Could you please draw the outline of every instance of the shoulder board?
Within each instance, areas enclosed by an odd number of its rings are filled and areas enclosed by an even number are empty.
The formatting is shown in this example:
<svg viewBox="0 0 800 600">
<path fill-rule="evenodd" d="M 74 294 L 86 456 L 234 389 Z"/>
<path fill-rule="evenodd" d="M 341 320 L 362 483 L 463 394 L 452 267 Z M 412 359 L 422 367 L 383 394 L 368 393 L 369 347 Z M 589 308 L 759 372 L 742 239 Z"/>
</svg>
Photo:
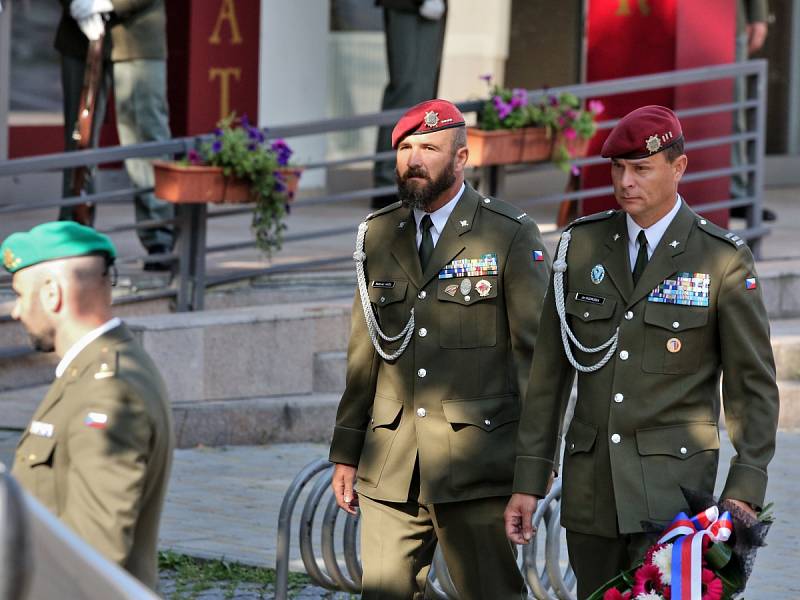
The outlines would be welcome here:
<svg viewBox="0 0 800 600">
<path fill-rule="evenodd" d="M 607 219 L 618 213 L 618 210 L 610 209 L 608 210 L 580 217 L 571 222 L 565 229 L 569 229 L 575 226 L 584 224 L 586 223 L 599 221 Z"/>
<path fill-rule="evenodd" d="M 93 378 L 97 380 L 112 378 L 116 376 L 118 367 L 119 357 L 119 353 L 111 349 L 103 348 L 99 357 L 95 362 L 93 369 Z"/>
<path fill-rule="evenodd" d="M 709 220 L 698 216 L 697 223 L 699 229 L 713 236 L 728 242 L 736 248 L 746 245 L 746 241 L 738 235 L 713 223 Z"/>
<path fill-rule="evenodd" d="M 485 197 L 480 200 L 481 206 L 496 213 L 504 216 L 517 222 L 523 222 L 526 218 L 530 219 L 527 213 L 521 209 L 504 201 L 493 198 Z"/>
<path fill-rule="evenodd" d="M 393 211 L 401 207 L 402 203 L 398 201 L 387 206 L 369 214 L 366 216 L 365 220 L 370 220 L 376 217 Z"/>
</svg>

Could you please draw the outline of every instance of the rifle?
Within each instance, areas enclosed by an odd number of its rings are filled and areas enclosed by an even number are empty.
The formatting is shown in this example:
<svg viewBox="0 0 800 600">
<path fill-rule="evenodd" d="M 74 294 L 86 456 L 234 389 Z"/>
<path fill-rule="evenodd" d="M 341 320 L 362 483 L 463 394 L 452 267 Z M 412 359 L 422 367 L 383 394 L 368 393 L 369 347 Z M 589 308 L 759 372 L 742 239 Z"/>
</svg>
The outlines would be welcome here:
<svg viewBox="0 0 800 600">
<path fill-rule="evenodd" d="M 78 150 L 90 148 L 92 143 L 97 98 L 103 75 L 103 49 L 105 34 L 101 34 L 99 39 L 90 41 L 87 52 L 83 83 L 78 114 L 73 130 L 72 137 Z M 87 194 L 87 189 L 90 173 L 90 167 L 83 165 L 73 169 L 72 174 L 71 191 L 73 196 L 82 196 Z M 89 226 L 93 226 L 95 211 L 94 203 L 87 202 L 73 206 L 73 217 L 76 222 Z"/>
</svg>

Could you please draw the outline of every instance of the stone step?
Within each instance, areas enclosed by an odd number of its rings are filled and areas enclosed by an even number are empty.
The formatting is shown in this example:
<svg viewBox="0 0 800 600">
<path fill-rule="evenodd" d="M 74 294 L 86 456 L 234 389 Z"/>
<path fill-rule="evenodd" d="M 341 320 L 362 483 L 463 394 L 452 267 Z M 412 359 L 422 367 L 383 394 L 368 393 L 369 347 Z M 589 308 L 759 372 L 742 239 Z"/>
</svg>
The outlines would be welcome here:
<svg viewBox="0 0 800 600">
<path fill-rule="evenodd" d="M 59 359 L 55 353 L 41 353 L 32 349 L 29 344 L 21 346 L 14 346 L 0 349 L 0 391 L 11 390 L 22 387 L 45 384 L 52 381 Z"/>
<path fill-rule="evenodd" d="M 780 400 L 779 428 L 785 430 L 795 430 L 800 429 L 800 381 L 794 381 L 778 380 Z"/>
<path fill-rule="evenodd" d="M 319 393 L 333 393 L 342 392 L 345 387 L 347 356 L 346 351 L 336 351 L 332 352 L 322 352 L 315 354 L 314 358 L 313 387 L 314 392 Z"/>
<path fill-rule="evenodd" d="M 773 331 L 772 344 L 776 366 L 777 377 L 779 380 L 796 381 L 800 381 L 800 335 L 776 335 Z"/>
<path fill-rule="evenodd" d="M 331 439 L 340 394 L 307 394 L 248 399 L 199 402 L 173 402 L 173 413 L 177 447 L 184 448 L 200 445 L 211 446 L 265 444 L 293 442 L 313 442 L 328 443 Z"/>
</svg>

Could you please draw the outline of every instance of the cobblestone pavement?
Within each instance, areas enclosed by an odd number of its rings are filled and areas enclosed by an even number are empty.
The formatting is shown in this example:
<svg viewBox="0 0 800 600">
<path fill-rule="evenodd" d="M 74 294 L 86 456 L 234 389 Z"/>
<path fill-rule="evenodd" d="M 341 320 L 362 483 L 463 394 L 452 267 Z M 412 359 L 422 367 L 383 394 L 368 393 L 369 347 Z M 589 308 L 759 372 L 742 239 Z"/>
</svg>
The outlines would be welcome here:
<svg viewBox="0 0 800 600">
<path fill-rule="evenodd" d="M 326 447 L 318 444 L 286 444 L 254 447 L 202 448 L 177 450 L 162 523 L 161 548 L 204 558 L 217 558 L 274 568 L 278 513 L 283 495 L 294 476 L 305 464 L 326 455 Z M 792 600 L 800 598 L 800 583 L 794 571 L 800 563 L 800 526 L 794 516 L 800 513 L 799 474 L 800 432 L 779 432 L 776 456 L 771 465 L 768 500 L 775 502 L 776 522 L 768 537 L 768 546 L 760 551 L 746 598 L 760 600 Z M 194 595 L 177 590 L 172 574 L 164 573 L 162 588 L 166 598 L 197 598 L 205 600 L 273 598 L 274 590 L 242 583 L 234 588 L 232 582 L 223 583 Z M 304 600 L 331 598 L 338 600 L 349 598 L 347 594 L 332 594 L 310 585 L 295 591 L 294 597 Z M 9 464 L 18 432 L 0 432 L 0 459 Z M 732 452 L 729 442 L 723 432 L 718 491 Z M 292 571 L 302 571 L 297 550 L 297 522 L 292 532 Z"/>
</svg>

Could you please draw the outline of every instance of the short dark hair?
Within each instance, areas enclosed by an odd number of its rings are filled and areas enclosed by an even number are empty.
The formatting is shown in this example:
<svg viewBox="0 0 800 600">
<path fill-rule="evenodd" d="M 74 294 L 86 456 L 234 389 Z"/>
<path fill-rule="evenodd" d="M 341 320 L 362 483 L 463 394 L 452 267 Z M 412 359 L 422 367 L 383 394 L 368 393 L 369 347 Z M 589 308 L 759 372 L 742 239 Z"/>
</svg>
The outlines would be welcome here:
<svg viewBox="0 0 800 600">
<path fill-rule="evenodd" d="M 684 154 L 684 139 L 682 135 L 670 146 L 665 149 L 664 152 L 666 160 L 670 163 L 672 163 L 679 157 Z"/>
</svg>

